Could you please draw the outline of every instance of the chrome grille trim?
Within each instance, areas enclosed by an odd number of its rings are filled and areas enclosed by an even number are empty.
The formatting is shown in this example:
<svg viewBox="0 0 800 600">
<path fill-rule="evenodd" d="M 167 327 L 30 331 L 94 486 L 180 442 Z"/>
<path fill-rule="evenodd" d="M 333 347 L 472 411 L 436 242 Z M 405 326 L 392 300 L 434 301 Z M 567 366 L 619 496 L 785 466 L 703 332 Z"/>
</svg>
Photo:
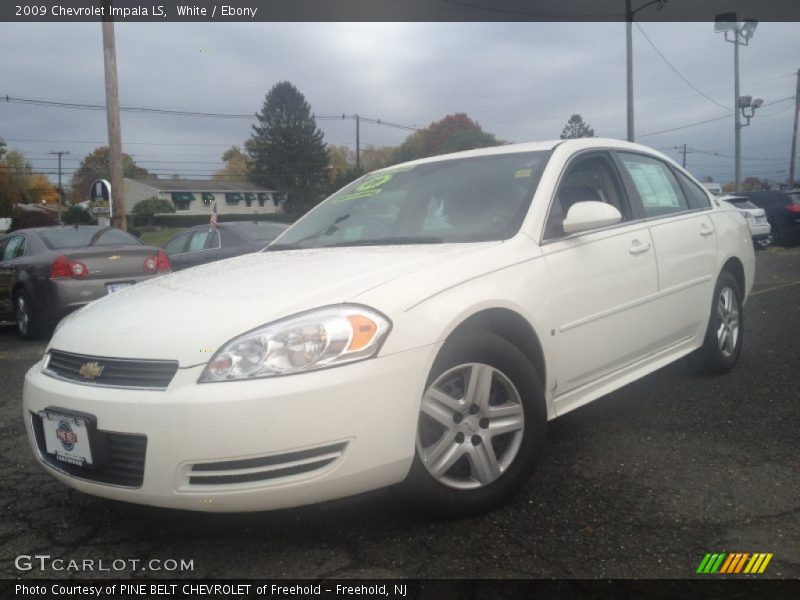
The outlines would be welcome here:
<svg viewBox="0 0 800 600">
<path fill-rule="evenodd" d="M 46 366 L 43 372 L 47 375 L 59 379 L 84 385 L 132 389 L 150 389 L 165 390 L 178 370 L 178 362 L 167 360 L 135 359 L 82 355 L 52 349 L 48 354 Z M 94 379 L 85 378 L 79 373 L 81 366 L 90 362 L 95 362 L 104 367 L 102 373 Z"/>
</svg>

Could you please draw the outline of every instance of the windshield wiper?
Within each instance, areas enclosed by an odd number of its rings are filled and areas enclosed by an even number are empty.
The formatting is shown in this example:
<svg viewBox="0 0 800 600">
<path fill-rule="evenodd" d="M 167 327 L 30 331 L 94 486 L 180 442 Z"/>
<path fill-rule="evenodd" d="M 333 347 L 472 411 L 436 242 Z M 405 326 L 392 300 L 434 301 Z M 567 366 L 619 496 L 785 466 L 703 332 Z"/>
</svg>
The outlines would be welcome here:
<svg viewBox="0 0 800 600">
<path fill-rule="evenodd" d="M 300 245 L 304 242 L 326 235 L 331 235 L 337 231 L 338 229 L 337 225 L 351 216 L 349 213 L 342 215 L 329 224 L 311 234 L 291 243 L 284 243 L 272 244 L 266 247 L 264 251 L 283 250 L 287 250 L 307 248 L 307 246 Z"/>
<path fill-rule="evenodd" d="M 367 239 L 344 241 L 326 245 L 321 247 L 325 248 L 332 247 L 363 246 L 395 245 L 416 244 L 438 244 L 444 242 L 443 238 L 427 236 L 399 236 L 395 237 L 390 237 L 371 239 Z"/>
</svg>

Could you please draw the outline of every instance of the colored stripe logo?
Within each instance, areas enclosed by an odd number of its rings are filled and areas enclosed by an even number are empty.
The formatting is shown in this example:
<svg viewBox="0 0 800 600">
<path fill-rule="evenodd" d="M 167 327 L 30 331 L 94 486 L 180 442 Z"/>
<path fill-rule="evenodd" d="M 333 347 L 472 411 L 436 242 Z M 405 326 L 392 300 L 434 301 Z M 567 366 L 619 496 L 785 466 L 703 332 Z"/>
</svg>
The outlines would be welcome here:
<svg viewBox="0 0 800 600">
<path fill-rule="evenodd" d="M 773 553 L 706 553 L 695 573 L 702 574 L 763 574 L 767 566 L 773 557 Z"/>
</svg>

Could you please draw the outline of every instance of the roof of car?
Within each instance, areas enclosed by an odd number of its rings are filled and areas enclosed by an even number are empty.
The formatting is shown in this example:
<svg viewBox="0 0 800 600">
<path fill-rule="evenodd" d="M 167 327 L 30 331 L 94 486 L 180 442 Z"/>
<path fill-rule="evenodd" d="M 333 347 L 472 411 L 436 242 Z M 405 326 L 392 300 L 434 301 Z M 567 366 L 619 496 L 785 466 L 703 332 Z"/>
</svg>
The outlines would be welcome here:
<svg viewBox="0 0 800 600">
<path fill-rule="evenodd" d="M 430 163 L 445 160 L 527 152 L 550 151 L 560 146 L 574 150 L 597 148 L 614 148 L 618 149 L 645 152 L 667 158 L 666 156 L 650 147 L 617 139 L 591 137 L 593 138 L 561 139 L 510 144 L 481 148 L 419 159 L 388 167 L 379 171 L 390 171 L 399 167 Z"/>
<path fill-rule="evenodd" d="M 289 224 L 271 221 L 224 221 L 217 224 L 217 228 L 225 228 L 230 226 L 239 227 L 237 226 L 254 225 L 273 226 L 285 228 L 288 228 Z M 201 230 L 209 227 L 209 224 L 202 224 L 190 228 L 193 230 Z"/>
</svg>

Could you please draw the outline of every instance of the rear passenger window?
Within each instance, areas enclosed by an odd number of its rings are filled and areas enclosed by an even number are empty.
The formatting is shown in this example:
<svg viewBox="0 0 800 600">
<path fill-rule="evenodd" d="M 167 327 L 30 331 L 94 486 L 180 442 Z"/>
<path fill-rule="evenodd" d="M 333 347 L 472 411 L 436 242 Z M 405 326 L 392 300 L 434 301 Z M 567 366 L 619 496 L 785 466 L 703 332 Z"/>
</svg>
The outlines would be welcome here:
<svg viewBox="0 0 800 600">
<path fill-rule="evenodd" d="M 707 192 L 679 171 L 675 170 L 676 175 L 682 185 L 687 197 L 690 208 L 697 209 L 709 208 L 711 205 Z"/>
<path fill-rule="evenodd" d="M 663 162 L 646 156 L 626 153 L 619 153 L 619 157 L 631 178 L 641 200 L 646 217 L 658 217 L 688 210 L 688 204 L 679 183 L 669 167 Z"/>
<path fill-rule="evenodd" d="M 25 238 L 21 236 L 14 236 L 9 239 L 3 253 L 3 260 L 8 260 L 20 257 L 24 255 L 25 245 Z"/>
</svg>

